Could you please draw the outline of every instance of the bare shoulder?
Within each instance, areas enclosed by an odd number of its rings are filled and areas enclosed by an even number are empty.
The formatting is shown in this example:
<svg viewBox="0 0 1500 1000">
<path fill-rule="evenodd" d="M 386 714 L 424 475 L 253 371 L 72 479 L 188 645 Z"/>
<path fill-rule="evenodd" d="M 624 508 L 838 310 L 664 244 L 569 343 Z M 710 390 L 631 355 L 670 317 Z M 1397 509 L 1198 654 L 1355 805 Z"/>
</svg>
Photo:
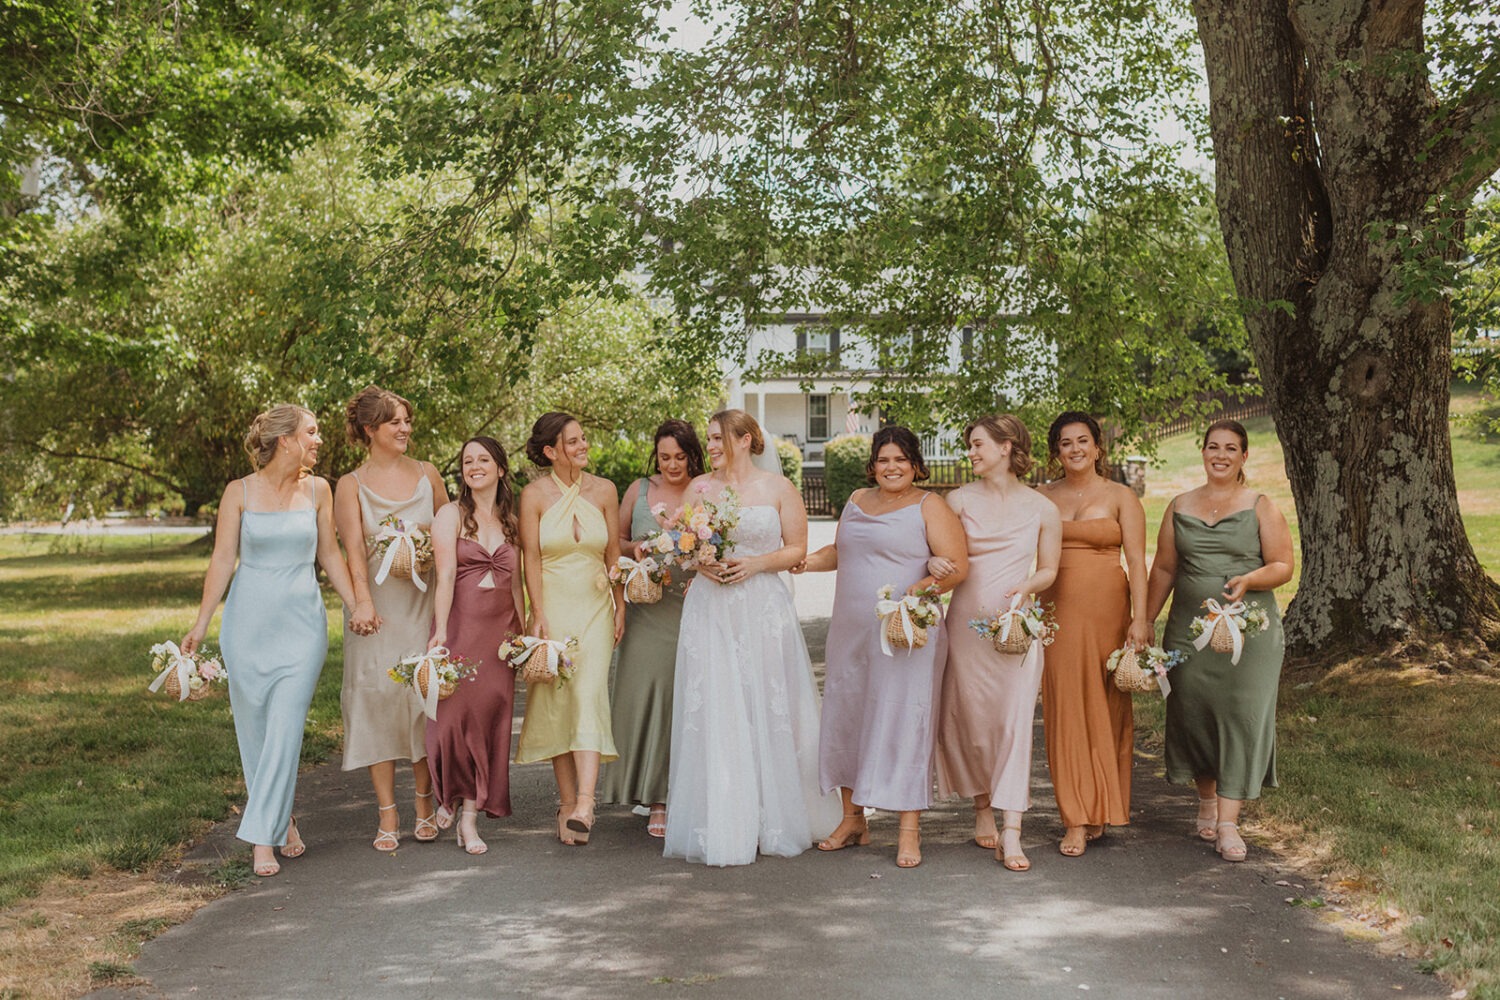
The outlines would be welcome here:
<svg viewBox="0 0 1500 1000">
<path fill-rule="evenodd" d="M 442 527 L 457 526 L 461 517 L 461 510 L 458 501 L 448 501 L 434 514 L 433 527 Z"/>
<path fill-rule="evenodd" d="M 323 476 L 313 475 L 309 477 L 312 483 L 312 487 L 315 497 L 320 504 L 332 496 L 332 489 L 328 481 Z"/>
</svg>

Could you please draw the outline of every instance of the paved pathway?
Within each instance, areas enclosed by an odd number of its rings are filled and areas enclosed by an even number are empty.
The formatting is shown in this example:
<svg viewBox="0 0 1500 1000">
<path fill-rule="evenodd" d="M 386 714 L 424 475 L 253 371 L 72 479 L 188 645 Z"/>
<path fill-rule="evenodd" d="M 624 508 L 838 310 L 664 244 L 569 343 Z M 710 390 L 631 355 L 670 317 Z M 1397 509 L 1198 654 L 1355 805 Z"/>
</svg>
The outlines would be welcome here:
<svg viewBox="0 0 1500 1000">
<path fill-rule="evenodd" d="M 513 769 L 514 817 L 483 823 L 490 854 L 471 860 L 447 837 L 439 844 L 404 843 L 389 857 L 370 849 L 374 812 L 365 775 L 324 765 L 303 776 L 298 809 L 309 852 L 276 877 L 227 895 L 146 946 L 136 967 L 152 987 L 98 992 L 96 998 L 419 998 L 544 997 L 880 998 L 938 996 L 945 998 L 1299 998 L 1442 997 L 1448 991 L 1407 964 L 1348 943 L 1312 909 L 1286 899 L 1316 899 L 1318 889 L 1256 848 L 1245 865 L 1226 865 L 1191 832 L 1192 791 L 1165 786 L 1146 757 L 1137 762 L 1135 823 L 1092 846 L 1081 860 L 1058 856 L 1055 810 L 1039 751 L 1035 805 L 1023 839 L 1035 867 L 1027 874 L 1011 874 L 971 842 L 968 806 L 948 802 L 924 820 L 924 864 L 911 872 L 894 867 L 895 816 L 874 817 L 874 846 L 719 870 L 663 859 L 640 818 L 623 809 L 604 809 L 589 847 L 565 848 L 552 835 L 553 791 L 549 767 L 533 764 Z M 831 580 L 798 580 L 798 602 L 818 660 Z M 240 849 L 224 823 L 188 859 L 204 863 Z M 409 781 L 398 799 L 407 831 L 411 824 Z M 815 543 L 831 534 L 831 525 L 815 525 Z"/>
</svg>

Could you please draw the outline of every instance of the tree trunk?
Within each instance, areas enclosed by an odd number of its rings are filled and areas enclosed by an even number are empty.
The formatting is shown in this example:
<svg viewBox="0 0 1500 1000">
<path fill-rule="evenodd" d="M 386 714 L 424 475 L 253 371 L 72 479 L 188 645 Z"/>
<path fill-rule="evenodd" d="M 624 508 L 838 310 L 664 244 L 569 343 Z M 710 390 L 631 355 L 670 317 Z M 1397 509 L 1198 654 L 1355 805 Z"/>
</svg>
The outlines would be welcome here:
<svg viewBox="0 0 1500 1000">
<path fill-rule="evenodd" d="M 1301 536 L 1301 581 L 1287 618 L 1288 641 L 1296 648 L 1334 653 L 1372 647 L 1420 630 L 1467 631 L 1497 641 L 1497 592 L 1473 553 L 1459 515 L 1448 426 L 1451 315 L 1445 299 L 1413 293 L 1409 278 L 1453 251 L 1442 239 L 1432 200 L 1460 183 L 1458 173 L 1432 161 L 1436 105 L 1428 87 L 1421 30 L 1422 4 L 1194 0 L 1208 73 L 1221 226 L 1238 291 L 1247 301 L 1250 339 L 1285 451 Z"/>
</svg>

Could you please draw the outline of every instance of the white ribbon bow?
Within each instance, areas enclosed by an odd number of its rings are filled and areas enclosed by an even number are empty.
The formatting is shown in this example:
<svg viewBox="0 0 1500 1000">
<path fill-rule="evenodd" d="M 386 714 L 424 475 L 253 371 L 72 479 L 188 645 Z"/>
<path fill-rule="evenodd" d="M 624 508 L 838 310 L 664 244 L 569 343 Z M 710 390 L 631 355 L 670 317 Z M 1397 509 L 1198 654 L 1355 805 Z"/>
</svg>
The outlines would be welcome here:
<svg viewBox="0 0 1500 1000">
<path fill-rule="evenodd" d="M 423 711 L 428 719 L 435 721 L 441 683 L 438 673 L 438 663 L 448 658 L 449 650 L 444 646 L 436 646 L 426 652 L 407 657 L 401 661 L 402 665 L 410 664 L 412 668 L 411 686 L 423 703 Z M 430 663 L 431 667 L 428 673 L 427 691 L 423 693 L 419 679 L 419 670 L 424 663 Z"/>
<path fill-rule="evenodd" d="M 197 667 L 193 657 L 182 652 L 175 642 L 167 641 L 161 644 L 168 656 L 167 665 L 158 675 L 148 687 L 149 692 L 154 693 L 161 689 L 169 675 L 176 673 L 179 686 L 179 701 L 187 700 L 190 690 L 190 680 Z"/>
<path fill-rule="evenodd" d="M 513 655 L 509 661 L 518 666 L 524 662 L 540 647 L 544 650 L 549 674 L 555 677 L 560 676 L 560 664 L 566 648 L 566 642 L 559 640 L 542 639 L 534 636 L 522 636 L 518 639 L 523 645 L 523 650 Z"/>
<path fill-rule="evenodd" d="M 622 583 L 627 587 L 626 593 L 628 601 L 629 586 L 634 580 L 640 579 L 650 583 L 649 568 L 644 561 L 639 561 L 627 556 L 620 556 L 616 566 L 625 573 Z"/>
<path fill-rule="evenodd" d="M 1209 644 L 1218 619 L 1222 618 L 1226 623 L 1231 636 L 1232 649 L 1231 664 L 1237 665 L 1241 655 L 1243 646 L 1243 636 L 1235 617 L 1247 610 L 1243 601 L 1237 601 L 1222 607 L 1213 599 L 1207 599 L 1204 605 L 1209 609 L 1206 617 L 1208 625 L 1193 642 L 1195 649 L 1201 651 Z"/>
<path fill-rule="evenodd" d="M 1013 596 L 1010 608 L 1002 617 L 1002 623 L 999 637 L 1002 643 L 1008 640 L 1009 634 L 1014 623 L 1025 595 L 1020 592 Z"/>
<path fill-rule="evenodd" d="M 876 610 L 881 622 L 880 635 L 881 648 L 885 655 L 894 657 L 894 653 L 889 641 L 886 623 L 891 615 L 899 614 L 903 632 L 906 638 L 908 656 L 912 653 L 914 626 L 911 615 L 921 603 L 921 599 L 915 595 L 905 595 L 900 600 L 882 599 L 877 600 Z"/>
<path fill-rule="evenodd" d="M 418 571 L 418 560 L 413 533 L 413 529 L 401 530 L 393 525 L 388 524 L 382 526 L 374 540 L 377 545 L 383 541 L 389 541 L 384 557 L 375 577 L 375 583 L 379 585 L 384 583 L 389 574 L 399 547 L 404 544 L 410 555 L 410 571 L 412 582 L 424 594 L 427 590 L 427 585 L 420 577 Z"/>
</svg>

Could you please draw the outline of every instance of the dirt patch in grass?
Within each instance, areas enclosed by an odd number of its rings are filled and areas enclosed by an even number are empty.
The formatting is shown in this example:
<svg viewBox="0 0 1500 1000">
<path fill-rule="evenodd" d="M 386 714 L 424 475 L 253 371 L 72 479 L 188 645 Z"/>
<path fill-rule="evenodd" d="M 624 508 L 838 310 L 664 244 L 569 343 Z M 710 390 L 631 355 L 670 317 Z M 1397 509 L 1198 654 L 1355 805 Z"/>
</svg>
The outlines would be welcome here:
<svg viewBox="0 0 1500 1000">
<path fill-rule="evenodd" d="M 159 881 L 155 874 L 102 871 L 86 879 L 64 878 L 49 880 L 38 894 L 0 910 L 0 996 L 44 1000 L 79 997 L 106 984 L 118 986 L 139 983 L 130 968 L 143 943 L 169 927 L 185 920 L 197 909 L 224 891 L 219 885 L 175 885 Z"/>
</svg>

